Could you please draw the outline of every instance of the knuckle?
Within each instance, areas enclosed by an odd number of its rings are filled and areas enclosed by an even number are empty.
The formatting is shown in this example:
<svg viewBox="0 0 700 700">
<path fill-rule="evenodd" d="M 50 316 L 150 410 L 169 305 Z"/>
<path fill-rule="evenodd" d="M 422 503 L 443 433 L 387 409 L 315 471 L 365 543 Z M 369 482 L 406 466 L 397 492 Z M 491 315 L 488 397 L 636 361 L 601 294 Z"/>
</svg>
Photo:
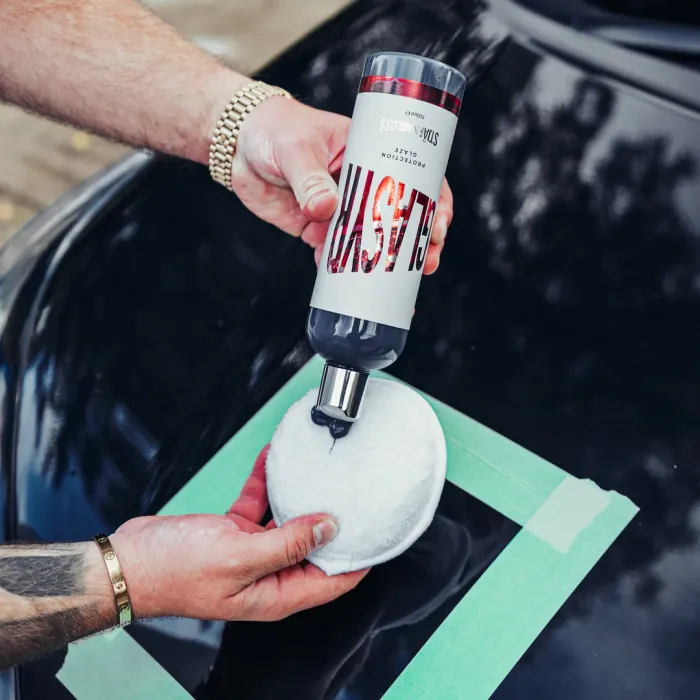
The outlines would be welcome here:
<svg viewBox="0 0 700 700">
<path fill-rule="evenodd" d="M 292 566 L 304 560 L 309 552 L 310 548 L 307 542 L 304 538 L 296 536 L 291 532 L 286 538 L 285 543 L 285 547 L 287 563 L 288 566 Z"/>
<path fill-rule="evenodd" d="M 311 173 L 304 181 L 303 187 L 305 191 L 319 190 L 328 188 L 328 179 L 325 173 Z"/>
</svg>

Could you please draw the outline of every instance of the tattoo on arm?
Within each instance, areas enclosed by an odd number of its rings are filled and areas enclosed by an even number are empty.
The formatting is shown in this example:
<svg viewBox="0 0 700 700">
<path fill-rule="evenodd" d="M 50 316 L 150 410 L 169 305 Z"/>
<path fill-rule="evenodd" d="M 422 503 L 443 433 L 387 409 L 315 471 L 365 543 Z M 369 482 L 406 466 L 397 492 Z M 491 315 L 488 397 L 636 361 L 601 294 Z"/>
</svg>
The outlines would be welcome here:
<svg viewBox="0 0 700 700">
<path fill-rule="evenodd" d="M 0 669 L 26 661 L 36 656 L 65 646 L 72 641 L 108 628 L 116 624 L 115 606 L 107 573 L 97 548 L 91 543 L 46 545 L 0 545 Z"/>
<path fill-rule="evenodd" d="M 14 595 L 36 597 L 50 597 L 75 595 L 84 592 L 83 561 L 84 555 L 68 548 L 50 548 L 45 554 L 7 555 L 0 560 L 0 588 Z"/>
<path fill-rule="evenodd" d="M 102 628 L 94 625 L 91 621 L 99 618 L 98 606 L 92 605 L 36 615 L 28 618 L 0 623 L 0 665 L 1 669 L 18 663 L 25 662 L 65 646 L 70 642 L 98 631 Z M 4 648 L 6 639 L 14 648 Z"/>
</svg>

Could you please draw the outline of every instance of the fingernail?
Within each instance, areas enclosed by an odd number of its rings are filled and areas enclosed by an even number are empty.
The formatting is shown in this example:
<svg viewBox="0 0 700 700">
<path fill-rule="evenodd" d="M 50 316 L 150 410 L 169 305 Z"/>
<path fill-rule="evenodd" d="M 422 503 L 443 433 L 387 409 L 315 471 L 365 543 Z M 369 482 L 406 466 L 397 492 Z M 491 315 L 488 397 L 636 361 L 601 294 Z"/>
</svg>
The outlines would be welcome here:
<svg viewBox="0 0 700 700">
<path fill-rule="evenodd" d="M 338 532 L 338 525 L 334 520 L 328 519 L 330 520 L 325 520 L 317 524 L 313 527 L 313 532 L 316 545 L 321 546 L 327 544 L 335 538 Z"/>
</svg>

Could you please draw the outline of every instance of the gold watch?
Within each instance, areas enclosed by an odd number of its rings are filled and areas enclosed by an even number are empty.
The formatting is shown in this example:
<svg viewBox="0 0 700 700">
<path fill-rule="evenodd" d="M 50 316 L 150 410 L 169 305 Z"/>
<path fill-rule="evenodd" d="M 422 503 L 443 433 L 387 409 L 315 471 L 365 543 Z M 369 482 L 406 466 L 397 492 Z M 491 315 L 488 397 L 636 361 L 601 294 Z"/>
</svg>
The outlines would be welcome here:
<svg viewBox="0 0 700 700">
<path fill-rule="evenodd" d="M 215 128 L 210 148 L 209 165 L 210 173 L 213 179 L 228 189 L 232 190 L 231 175 L 233 158 L 235 153 L 238 136 L 242 124 L 246 118 L 257 106 L 270 97 L 279 96 L 291 98 L 290 93 L 281 88 L 269 85 L 260 81 L 254 81 L 239 89 L 234 96 L 227 104 Z"/>
</svg>

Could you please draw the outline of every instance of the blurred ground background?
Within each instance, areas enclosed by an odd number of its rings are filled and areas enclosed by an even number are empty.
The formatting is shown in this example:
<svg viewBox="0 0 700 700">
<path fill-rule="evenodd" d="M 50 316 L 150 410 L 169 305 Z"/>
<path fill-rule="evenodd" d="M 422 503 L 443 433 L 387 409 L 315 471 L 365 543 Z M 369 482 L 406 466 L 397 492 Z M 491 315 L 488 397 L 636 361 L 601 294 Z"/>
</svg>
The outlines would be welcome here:
<svg viewBox="0 0 700 700">
<path fill-rule="evenodd" d="M 0 104 L 0 244 L 4 243 L 26 221 L 73 186 L 126 153 L 128 149 L 93 136 L 25 113 L 12 107 Z M 300 37 L 348 4 L 348 0 L 145 0 L 145 4 L 212 53 L 222 57 L 239 70 L 252 73 Z"/>
</svg>

